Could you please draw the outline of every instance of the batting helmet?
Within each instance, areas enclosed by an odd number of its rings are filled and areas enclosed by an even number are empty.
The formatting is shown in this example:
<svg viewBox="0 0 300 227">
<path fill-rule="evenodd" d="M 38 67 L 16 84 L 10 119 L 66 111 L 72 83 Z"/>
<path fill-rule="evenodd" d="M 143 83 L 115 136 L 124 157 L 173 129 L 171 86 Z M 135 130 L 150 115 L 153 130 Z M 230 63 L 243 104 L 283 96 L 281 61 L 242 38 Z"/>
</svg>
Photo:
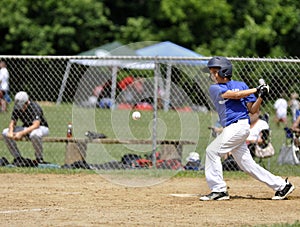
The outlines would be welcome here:
<svg viewBox="0 0 300 227">
<path fill-rule="evenodd" d="M 219 69 L 218 74 L 222 77 L 226 77 L 230 78 L 232 75 L 232 66 L 231 62 L 227 58 L 218 56 L 217 56 L 210 59 L 207 65 L 208 68 L 220 68 L 220 71 Z"/>
</svg>

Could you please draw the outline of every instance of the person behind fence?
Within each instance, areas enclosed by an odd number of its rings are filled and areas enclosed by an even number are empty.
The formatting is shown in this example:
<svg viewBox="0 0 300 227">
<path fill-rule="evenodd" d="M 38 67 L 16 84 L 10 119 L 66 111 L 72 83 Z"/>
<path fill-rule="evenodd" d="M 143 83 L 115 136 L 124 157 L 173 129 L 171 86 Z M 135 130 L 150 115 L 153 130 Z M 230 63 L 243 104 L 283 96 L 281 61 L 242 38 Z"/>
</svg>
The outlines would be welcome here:
<svg viewBox="0 0 300 227">
<path fill-rule="evenodd" d="M 3 60 L 1 60 L 0 63 L 0 96 L 1 110 L 2 112 L 6 112 L 7 110 L 7 104 L 11 102 L 11 100 L 9 94 L 9 73 L 6 67 L 6 62 Z"/>
<path fill-rule="evenodd" d="M 288 103 L 284 97 L 284 94 L 280 94 L 280 97 L 276 100 L 274 104 L 275 114 L 275 122 L 279 128 L 281 122 L 282 123 L 286 126 L 287 124 L 287 113 Z"/>
<path fill-rule="evenodd" d="M 295 122 L 297 118 L 297 111 L 299 111 L 300 109 L 300 104 L 299 99 L 298 101 L 299 95 L 295 92 L 293 92 L 290 97 L 290 100 L 288 101 L 288 105 L 291 111 L 292 115 L 292 122 Z"/>
<path fill-rule="evenodd" d="M 294 145 L 296 146 L 296 150 L 299 151 L 300 145 L 300 116 L 298 116 L 298 117 L 294 123 L 293 124 L 291 128 L 295 134 L 294 141 Z"/>
<path fill-rule="evenodd" d="M 231 80 L 232 74 L 232 64 L 227 58 L 218 56 L 211 58 L 208 62 L 208 67 L 211 75 L 218 83 L 210 85 L 209 94 L 219 116 L 220 122 L 223 127 L 223 132 L 211 142 L 206 149 L 205 171 L 206 181 L 212 193 L 200 197 L 201 201 L 218 200 L 226 200 L 230 199 L 227 189 L 226 181 L 224 181 L 222 168 L 221 157 L 230 152 L 242 170 L 250 175 L 254 178 L 264 183 L 275 191 L 275 196 L 271 199 L 276 200 L 281 200 L 287 197 L 295 188 L 288 180 L 274 175 L 262 167 L 254 161 L 246 144 L 246 139 L 249 135 L 250 125 L 248 113 L 256 113 L 259 109 L 261 104 L 269 92 L 269 86 L 264 84 L 256 88 L 249 88 L 244 82 Z M 258 93 L 258 98 L 253 94 Z"/>
<path fill-rule="evenodd" d="M 263 142 L 262 131 L 265 130 L 269 130 L 269 124 L 264 120 L 260 119 L 260 111 L 256 112 L 258 113 L 249 113 L 250 121 L 250 131 L 249 135 L 246 140 L 248 147 L 253 158 L 254 156 L 255 158 L 255 148 L 256 144 L 262 144 Z"/>
<path fill-rule="evenodd" d="M 43 158 L 43 150 L 42 137 L 48 135 L 49 131 L 48 124 L 44 116 L 42 108 L 35 102 L 32 102 L 29 98 L 28 94 L 23 91 L 19 91 L 15 96 L 15 104 L 11 116 L 11 120 L 8 128 L 4 129 L 2 134 L 6 144 L 10 152 L 14 158 L 14 162 L 22 162 L 25 160 L 22 156 L 17 146 L 16 141 L 20 140 L 24 138 L 28 137 L 32 143 L 33 147 L 35 151 L 36 162 L 42 164 L 46 164 Z M 23 125 L 21 126 L 16 126 L 19 119 L 22 121 Z"/>
</svg>

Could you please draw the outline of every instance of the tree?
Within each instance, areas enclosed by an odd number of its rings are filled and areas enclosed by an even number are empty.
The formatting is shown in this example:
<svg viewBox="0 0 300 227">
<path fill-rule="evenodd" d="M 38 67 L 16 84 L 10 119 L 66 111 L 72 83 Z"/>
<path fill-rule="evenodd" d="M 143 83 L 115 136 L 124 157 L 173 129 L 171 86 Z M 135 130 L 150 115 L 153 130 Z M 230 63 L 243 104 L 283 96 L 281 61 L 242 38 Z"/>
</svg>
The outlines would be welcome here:
<svg viewBox="0 0 300 227">
<path fill-rule="evenodd" d="M 176 43 L 191 49 L 194 49 L 202 44 L 209 42 L 211 38 L 217 36 L 226 37 L 230 35 L 230 31 L 226 28 L 231 24 L 233 16 L 231 10 L 231 6 L 227 4 L 225 0 L 211 0 L 208 5 L 206 0 L 180 0 L 176 1 L 168 0 L 162 0 L 158 5 L 153 3 L 150 7 L 152 14 L 151 14 L 153 30 L 157 34 L 156 36 L 158 40 L 169 40 Z M 208 53 L 210 52 L 205 50 L 204 52 Z M 203 54 L 202 50 L 200 53 Z"/>
<path fill-rule="evenodd" d="M 299 36 L 300 28 L 299 24 L 300 18 L 299 1 L 295 1 L 287 0 L 283 1 L 279 0 L 254 0 L 245 2 L 236 1 L 239 5 L 235 20 L 245 22 L 242 24 L 238 24 L 239 26 L 231 38 L 226 43 L 222 52 L 223 54 L 241 56 L 257 56 L 261 57 L 268 56 L 296 56 L 300 54 L 299 49 L 295 47 L 300 40 Z"/>
<path fill-rule="evenodd" d="M 143 17 L 139 17 L 135 18 L 131 17 L 127 19 L 127 24 L 125 25 L 120 26 L 120 32 L 116 34 L 116 39 L 119 40 L 124 43 L 136 42 L 147 41 L 155 40 L 156 38 L 155 34 L 152 29 L 151 25 L 151 21 L 148 19 Z"/>
<path fill-rule="evenodd" d="M 1 53 L 12 54 L 52 55 L 50 54 L 63 55 L 78 53 L 82 49 L 91 48 L 95 46 L 114 39 L 114 26 L 111 21 L 107 18 L 109 11 L 102 3 L 96 0 L 67 0 L 63 1 L 49 0 L 41 0 L 37 1 L 33 0 L 2 0 L 0 11 L 1 16 L 0 27 L 0 32 L 5 35 L 0 37 L 1 45 Z"/>
<path fill-rule="evenodd" d="M 168 40 L 193 50 L 205 56 L 217 55 L 230 56 L 299 56 L 300 52 L 298 45 L 300 41 L 300 1 L 292 0 L 250 0 L 246 1 L 234 0 L 148 0 L 66 0 L 62 1 L 50 0 L 2 0 L 0 10 L 1 18 L 0 22 L 1 42 L 0 54 L 25 54 L 48 55 L 53 54 L 60 55 L 75 54 L 115 40 L 120 41 L 124 44 L 145 41 L 164 41 Z"/>
</svg>

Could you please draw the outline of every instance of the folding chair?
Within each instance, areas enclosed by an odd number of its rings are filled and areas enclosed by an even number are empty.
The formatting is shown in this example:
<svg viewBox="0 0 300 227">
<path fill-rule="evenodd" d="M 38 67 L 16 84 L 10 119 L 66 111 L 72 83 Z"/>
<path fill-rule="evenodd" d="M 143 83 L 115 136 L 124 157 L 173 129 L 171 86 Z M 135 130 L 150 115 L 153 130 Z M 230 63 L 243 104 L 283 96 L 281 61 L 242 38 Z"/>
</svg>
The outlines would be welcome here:
<svg viewBox="0 0 300 227">
<path fill-rule="evenodd" d="M 299 165 L 300 163 L 300 157 L 299 148 L 297 148 L 294 144 L 295 133 L 290 129 L 290 128 L 286 127 L 284 128 L 286 137 L 285 141 L 282 146 L 277 160 L 279 165 L 286 164 L 295 165 Z"/>
<path fill-rule="evenodd" d="M 298 110 L 296 110 L 296 120 L 300 115 L 300 109 Z"/>
</svg>

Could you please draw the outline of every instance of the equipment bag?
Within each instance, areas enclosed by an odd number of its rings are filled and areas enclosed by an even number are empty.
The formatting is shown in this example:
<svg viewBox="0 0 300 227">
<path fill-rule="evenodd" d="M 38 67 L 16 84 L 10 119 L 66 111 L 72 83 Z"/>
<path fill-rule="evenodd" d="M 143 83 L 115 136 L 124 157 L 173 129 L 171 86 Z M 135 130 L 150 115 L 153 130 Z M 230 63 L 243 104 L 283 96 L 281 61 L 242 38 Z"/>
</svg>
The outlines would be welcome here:
<svg viewBox="0 0 300 227">
<path fill-rule="evenodd" d="M 270 141 L 266 147 L 264 147 L 264 148 L 257 144 L 256 143 L 255 150 L 255 156 L 261 158 L 265 158 L 273 156 L 275 153 L 275 151 L 273 146 Z"/>
</svg>

